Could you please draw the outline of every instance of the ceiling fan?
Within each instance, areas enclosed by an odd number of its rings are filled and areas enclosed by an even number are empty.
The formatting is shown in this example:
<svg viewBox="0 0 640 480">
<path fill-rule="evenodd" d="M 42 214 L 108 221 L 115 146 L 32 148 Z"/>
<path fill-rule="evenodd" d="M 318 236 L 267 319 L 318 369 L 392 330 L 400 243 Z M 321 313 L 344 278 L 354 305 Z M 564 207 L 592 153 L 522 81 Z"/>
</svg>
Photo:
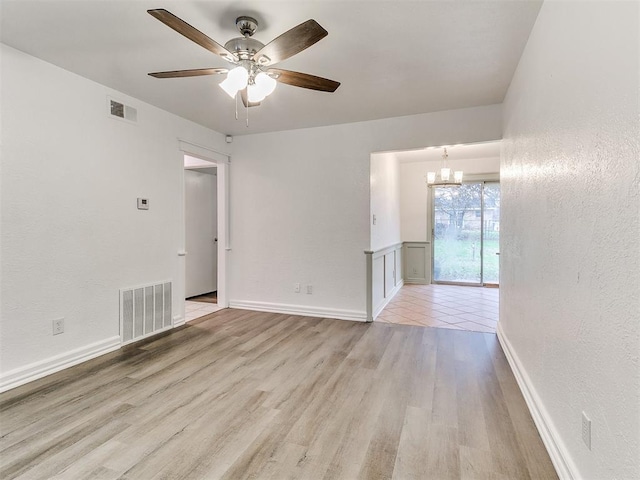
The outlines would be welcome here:
<svg viewBox="0 0 640 480">
<path fill-rule="evenodd" d="M 272 66 L 306 49 L 326 36 L 328 32 L 313 19 L 308 20 L 282 34 L 265 45 L 252 37 L 259 24 L 253 17 L 243 16 L 236 18 L 236 25 L 242 36 L 231 39 L 223 46 L 165 9 L 151 9 L 148 13 L 182 35 L 234 65 L 232 69 L 222 68 L 208 68 L 148 73 L 155 78 L 176 78 L 209 75 L 227 74 L 226 78 L 219 86 L 234 99 L 240 92 L 244 107 L 256 106 L 275 89 L 277 82 L 308 89 L 329 92 L 334 92 L 341 83 L 309 74 L 274 68 Z"/>
</svg>

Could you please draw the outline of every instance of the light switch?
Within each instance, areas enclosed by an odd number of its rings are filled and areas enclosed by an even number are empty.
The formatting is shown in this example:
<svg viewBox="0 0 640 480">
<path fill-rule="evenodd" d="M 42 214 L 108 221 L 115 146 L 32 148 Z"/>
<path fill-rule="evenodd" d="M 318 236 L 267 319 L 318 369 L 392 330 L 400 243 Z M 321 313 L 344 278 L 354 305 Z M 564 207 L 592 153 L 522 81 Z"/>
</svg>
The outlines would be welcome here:
<svg viewBox="0 0 640 480">
<path fill-rule="evenodd" d="M 149 200 L 145 198 L 137 198 L 137 208 L 140 210 L 148 210 L 149 208 Z"/>
</svg>

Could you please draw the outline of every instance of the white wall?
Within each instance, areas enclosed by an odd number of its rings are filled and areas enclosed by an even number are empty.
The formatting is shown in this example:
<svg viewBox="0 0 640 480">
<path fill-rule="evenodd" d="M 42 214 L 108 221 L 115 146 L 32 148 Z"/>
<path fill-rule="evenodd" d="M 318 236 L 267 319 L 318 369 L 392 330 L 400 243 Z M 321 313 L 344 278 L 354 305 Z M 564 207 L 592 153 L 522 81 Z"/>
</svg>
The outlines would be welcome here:
<svg viewBox="0 0 640 480">
<path fill-rule="evenodd" d="M 638 362 L 640 347 L 640 218 L 639 83 L 639 2 L 545 2 L 539 15 L 504 103 L 504 134 L 501 179 L 502 186 L 500 326 L 504 342 L 545 427 L 557 448 L 555 455 L 561 473 L 587 479 L 640 479 L 640 368 Z M 589 451 L 581 440 L 581 412 L 585 411 L 592 422 L 592 447 Z"/>
<path fill-rule="evenodd" d="M 501 105 L 490 106 L 365 122 L 238 137 L 234 138 L 231 180 L 231 244 L 230 261 L 233 265 L 229 280 L 231 304 L 259 307 L 269 303 L 281 310 L 283 306 L 297 306 L 306 312 L 315 309 L 320 316 L 329 312 L 334 316 L 353 315 L 364 318 L 366 305 L 365 250 L 370 249 L 370 153 L 439 145 L 501 139 Z M 294 293 L 293 286 L 296 282 L 313 284 L 313 294 Z"/>
<path fill-rule="evenodd" d="M 3 381 L 27 371 L 35 371 L 55 359 L 69 358 L 107 344 L 119 335 L 118 288 L 180 277 L 181 264 L 176 255 L 181 243 L 182 168 L 183 156 L 178 147 L 177 137 L 223 151 L 226 145 L 222 135 L 138 101 L 6 46 L 2 45 L 1 94 L 2 133 L 1 304 L 1 367 Z M 135 125 L 108 117 L 105 110 L 107 94 L 138 108 L 138 121 Z M 65 317 L 65 333 L 52 337 L 52 319 Z M 150 211 L 136 210 L 136 196 L 150 198 Z M 174 295 L 174 315 L 181 313 Z M 181 291 L 179 285 L 174 285 L 174 293 Z"/>
<path fill-rule="evenodd" d="M 393 153 L 373 153 L 370 159 L 370 225 L 371 239 L 370 244 L 372 250 L 378 250 L 401 242 L 400 229 L 400 198 L 399 175 L 399 162 Z M 373 214 L 376 218 L 375 225 L 373 221 Z"/>
<path fill-rule="evenodd" d="M 428 218 L 431 207 L 431 200 L 430 191 L 426 184 L 426 175 L 428 171 L 439 172 L 441 165 L 440 161 L 400 162 L 400 203 L 401 225 L 401 237 L 403 242 L 419 242 L 430 241 L 428 222 Z M 498 174 L 500 169 L 500 157 L 493 158 L 461 159 L 451 162 L 452 168 L 464 170 L 465 176 L 484 174 Z"/>
</svg>

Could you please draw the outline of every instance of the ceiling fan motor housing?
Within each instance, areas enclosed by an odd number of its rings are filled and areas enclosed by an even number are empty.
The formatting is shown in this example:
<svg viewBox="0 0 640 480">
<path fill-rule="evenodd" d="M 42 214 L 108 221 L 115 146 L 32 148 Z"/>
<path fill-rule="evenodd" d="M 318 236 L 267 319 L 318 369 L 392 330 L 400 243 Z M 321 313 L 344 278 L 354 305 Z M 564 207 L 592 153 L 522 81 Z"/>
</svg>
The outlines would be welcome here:
<svg viewBox="0 0 640 480">
<path fill-rule="evenodd" d="M 264 47 L 264 44 L 250 37 L 239 37 L 229 40 L 224 46 L 224 48 L 233 53 L 241 60 L 248 60 L 258 51 Z"/>
<path fill-rule="evenodd" d="M 243 36 L 252 36 L 258 28 L 258 24 L 257 20 L 251 17 L 247 16 L 241 16 L 236 19 L 236 25 L 239 30 Z"/>
</svg>

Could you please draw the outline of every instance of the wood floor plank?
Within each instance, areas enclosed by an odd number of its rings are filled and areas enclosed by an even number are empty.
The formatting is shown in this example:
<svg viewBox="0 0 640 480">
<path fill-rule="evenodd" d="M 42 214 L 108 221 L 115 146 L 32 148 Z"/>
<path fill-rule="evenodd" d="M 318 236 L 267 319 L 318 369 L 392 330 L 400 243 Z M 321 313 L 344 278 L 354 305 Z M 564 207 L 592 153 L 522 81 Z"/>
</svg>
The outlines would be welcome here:
<svg viewBox="0 0 640 480">
<path fill-rule="evenodd" d="M 382 334 L 380 345 L 384 345 L 383 350 L 375 356 L 367 355 L 360 357 L 364 369 L 371 368 L 371 359 L 375 358 L 376 367 L 373 379 L 364 395 L 364 400 L 361 408 L 352 418 L 348 428 L 348 433 L 343 442 L 337 450 L 325 475 L 324 479 L 356 478 L 361 475 L 363 471 L 374 471 L 378 466 L 374 456 L 384 444 L 384 440 L 376 436 L 376 430 L 379 434 L 383 431 L 378 429 L 378 420 L 382 414 L 386 402 L 395 384 L 391 381 L 396 373 L 393 369 L 401 355 L 401 347 L 406 344 L 403 340 L 403 336 L 407 334 L 408 330 L 403 332 L 397 331 L 395 336 L 393 329 L 389 329 L 380 324 L 376 324 L 368 331 L 369 335 Z M 395 454 L 394 439 L 390 439 L 391 448 Z M 367 344 L 371 344 L 371 340 L 366 339 Z"/>
<path fill-rule="evenodd" d="M 490 443 L 490 448 L 495 469 L 499 473 L 505 475 L 509 478 L 530 479 L 531 476 L 518 442 L 513 420 L 509 414 L 501 383 L 498 378 L 493 364 L 487 352 L 476 366 L 483 380 L 479 382 L 479 392 Z M 482 338 L 478 339 L 476 334 L 469 341 L 476 342 L 482 342 Z"/>
<path fill-rule="evenodd" d="M 429 477 L 441 480 L 457 479 L 461 478 L 458 437 L 457 428 L 451 427 L 447 425 L 433 422 L 430 426 L 425 439 L 427 454 L 425 461 L 425 469 Z"/>
<path fill-rule="evenodd" d="M 455 332 L 444 329 L 436 329 L 437 345 L 435 376 L 432 410 L 432 422 L 456 428 L 458 427 L 456 377 L 455 367 L 454 336 Z"/>
<path fill-rule="evenodd" d="M 482 450 L 462 445 L 459 448 L 460 470 L 460 478 L 464 480 L 510 480 L 510 478 L 502 474 L 495 472 L 491 459 L 491 452 L 487 450 Z"/>
<path fill-rule="evenodd" d="M 358 369 L 342 398 L 341 402 L 331 405 L 332 415 L 327 418 L 323 429 L 313 440 L 305 453 L 305 457 L 298 462 L 295 469 L 291 469 L 290 473 L 295 475 L 295 478 L 323 478 L 327 471 L 339 447 L 343 444 L 348 433 L 350 423 L 365 400 L 364 396 L 374 374 L 373 370 L 357 367 Z"/>
<path fill-rule="evenodd" d="M 97 418 L 85 418 L 74 427 L 46 437 L 40 437 L 37 442 L 29 445 L 20 445 L 21 449 L 19 451 L 3 452 L 3 464 L 0 468 L 0 478 L 13 478 L 35 468 L 34 478 L 46 478 L 58 472 L 63 467 L 56 461 L 62 453 L 74 452 L 78 443 L 89 443 L 87 451 L 100 445 L 113 436 L 114 431 L 122 431 L 126 426 L 116 421 L 133 406 L 129 405 L 115 405 Z M 103 432 L 107 429 L 107 436 L 94 441 L 95 432 Z M 38 474 L 43 464 L 47 465 L 49 463 L 53 463 L 45 473 Z M 62 466 L 65 467 L 74 460 L 66 458 L 68 462 Z M 4 458 L 10 461 L 4 464 Z M 28 454 L 19 455 L 20 451 Z"/>
<path fill-rule="evenodd" d="M 493 335 L 415 326 L 375 324 L 225 309 L 176 329 L 0 395 L 0 478 L 73 480 L 80 479 L 292 479 L 490 479 L 557 479 L 504 355 Z"/>
<path fill-rule="evenodd" d="M 478 381 L 482 379 L 481 374 L 482 370 L 477 368 L 481 358 L 486 357 L 486 353 L 482 347 L 482 341 L 481 334 L 461 332 L 453 332 L 455 355 L 456 397 L 458 424 L 458 442 L 461 446 L 465 446 L 490 452 L 490 444 L 484 415 L 480 413 L 483 409 Z M 472 342 L 471 336 L 479 337 L 477 342 Z"/>
<path fill-rule="evenodd" d="M 430 422 L 431 412 L 427 410 L 418 408 L 411 406 L 407 406 L 396 458 L 393 471 L 393 480 L 420 480 L 428 476 L 426 461 L 428 454 L 425 438 L 426 429 Z"/>
<path fill-rule="evenodd" d="M 416 331 L 420 331 L 419 338 L 421 344 L 415 353 L 415 362 L 409 384 L 410 392 L 409 391 L 408 405 L 431 412 L 433 404 L 435 381 L 436 357 L 437 351 L 436 344 L 432 338 L 435 329 L 431 328 L 416 328 Z"/>
<path fill-rule="evenodd" d="M 406 331 L 394 331 L 392 341 L 388 343 L 387 354 L 380 360 L 378 375 L 388 380 L 389 385 L 384 404 L 381 411 L 358 477 L 362 479 L 375 478 L 391 478 L 395 463 L 410 393 L 410 384 L 413 379 L 413 375 L 416 353 L 415 348 L 422 346 L 421 328 L 408 327 Z M 396 341 L 400 344 L 394 349 Z"/>
<path fill-rule="evenodd" d="M 553 466 L 527 407 L 523 396 L 518 386 L 514 376 L 499 345 L 496 337 L 492 335 L 484 335 L 483 339 L 488 349 L 488 354 L 491 359 L 502 389 L 508 411 L 513 424 L 518 442 L 518 448 L 522 454 L 532 479 L 549 480 L 555 479 L 556 475 Z"/>
</svg>

